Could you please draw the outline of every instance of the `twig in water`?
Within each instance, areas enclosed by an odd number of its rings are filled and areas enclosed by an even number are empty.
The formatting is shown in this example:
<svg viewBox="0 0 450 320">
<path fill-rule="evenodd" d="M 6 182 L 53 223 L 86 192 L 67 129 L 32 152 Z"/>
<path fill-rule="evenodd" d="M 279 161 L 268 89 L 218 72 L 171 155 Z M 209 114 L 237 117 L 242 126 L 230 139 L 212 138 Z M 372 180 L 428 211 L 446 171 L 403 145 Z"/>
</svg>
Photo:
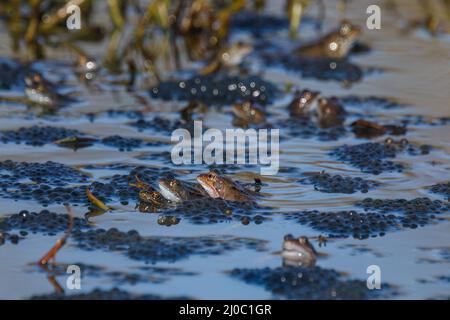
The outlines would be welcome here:
<svg viewBox="0 0 450 320">
<path fill-rule="evenodd" d="M 57 241 L 55 245 L 41 258 L 38 262 L 39 265 L 44 266 L 48 264 L 49 260 L 53 259 L 58 251 L 63 247 L 66 242 L 67 239 L 70 235 L 71 231 L 73 227 L 73 215 L 72 210 L 70 206 L 66 206 L 66 208 L 68 212 L 68 218 L 69 222 L 68 224 L 68 228 L 64 235 L 59 239 Z"/>
</svg>

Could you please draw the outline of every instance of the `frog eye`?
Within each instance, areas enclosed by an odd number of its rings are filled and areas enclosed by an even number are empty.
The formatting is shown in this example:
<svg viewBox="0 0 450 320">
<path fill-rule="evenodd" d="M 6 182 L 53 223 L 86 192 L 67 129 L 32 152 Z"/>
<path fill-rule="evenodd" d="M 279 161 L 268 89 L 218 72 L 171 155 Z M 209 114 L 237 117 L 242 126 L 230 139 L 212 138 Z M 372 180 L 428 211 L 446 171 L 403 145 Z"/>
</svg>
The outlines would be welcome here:
<svg viewBox="0 0 450 320">
<path fill-rule="evenodd" d="M 324 98 L 320 98 L 318 101 L 319 105 L 326 105 L 327 104 L 327 100 Z"/>
<path fill-rule="evenodd" d="M 284 238 L 285 241 L 291 240 L 295 239 L 294 238 L 292 234 L 287 234 L 289 235 L 285 235 Z"/>
<path fill-rule="evenodd" d="M 304 244 L 308 243 L 308 239 L 304 236 L 300 236 L 298 239 L 299 243 Z"/>
<path fill-rule="evenodd" d="M 345 35 L 350 32 L 351 28 L 351 25 L 348 23 L 344 23 L 341 27 L 340 31 L 341 35 Z"/>
<path fill-rule="evenodd" d="M 209 179 L 214 180 L 215 180 L 215 175 L 213 173 L 209 173 L 208 176 Z"/>
</svg>

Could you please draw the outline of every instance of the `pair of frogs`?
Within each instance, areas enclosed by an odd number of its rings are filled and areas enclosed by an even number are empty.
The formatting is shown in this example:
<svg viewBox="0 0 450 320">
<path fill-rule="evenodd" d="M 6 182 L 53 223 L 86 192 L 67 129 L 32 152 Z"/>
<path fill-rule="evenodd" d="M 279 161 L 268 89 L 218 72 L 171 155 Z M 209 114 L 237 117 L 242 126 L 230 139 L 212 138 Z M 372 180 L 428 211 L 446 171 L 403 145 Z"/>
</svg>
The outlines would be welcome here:
<svg viewBox="0 0 450 320">
<path fill-rule="evenodd" d="M 318 58 L 345 59 L 353 48 L 361 33 L 360 28 L 354 25 L 347 20 L 343 20 L 337 28 L 332 30 L 318 39 L 308 43 L 302 44 L 293 50 L 291 54 L 301 58 Z M 253 51 L 253 46 L 247 43 L 237 42 L 222 48 L 205 67 L 200 70 L 200 74 L 209 74 L 220 70 L 233 68 L 241 64 L 245 57 Z"/>
<path fill-rule="evenodd" d="M 297 91 L 292 101 L 287 107 L 292 118 L 306 118 L 311 120 L 316 123 L 320 128 L 328 128 L 342 125 L 346 116 L 346 112 L 344 108 L 340 103 L 337 98 L 333 97 L 328 98 L 320 97 L 320 93 L 306 89 L 301 91 Z M 266 121 L 266 114 L 263 108 L 249 101 L 243 102 L 245 103 L 234 104 L 232 110 L 235 116 L 235 123 L 241 126 L 247 126 L 251 124 L 264 124 Z"/>
<path fill-rule="evenodd" d="M 159 191 L 155 190 L 153 187 L 136 177 L 136 183 L 131 184 L 140 189 L 139 194 L 139 199 L 155 208 L 163 208 L 170 204 L 178 204 L 187 201 L 199 200 L 212 198 L 225 200 L 227 201 L 251 203 L 258 194 L 256 191 L 253 191 L 227 177 L 221 175 L 214 170 L 204 174 L 200 174 L 197 178 L 197 183 L 191 183 L 179 180 L 173 177 L 169 177 L 158 179 L 158 183 Z"/>
</svg>

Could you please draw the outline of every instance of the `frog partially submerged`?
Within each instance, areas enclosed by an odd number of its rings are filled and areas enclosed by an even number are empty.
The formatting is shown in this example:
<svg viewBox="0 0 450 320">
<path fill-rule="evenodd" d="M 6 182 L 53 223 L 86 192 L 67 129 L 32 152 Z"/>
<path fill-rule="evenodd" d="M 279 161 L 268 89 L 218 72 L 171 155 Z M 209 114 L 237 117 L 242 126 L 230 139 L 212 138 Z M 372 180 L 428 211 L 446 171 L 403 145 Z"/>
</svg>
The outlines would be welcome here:
<svg viewBox="0 0 450 320">
<path fill-rule="evenodd" d="M 266 116 L 265 112 L 262 107 L 250 101 L 246 101 L 242 103 L 237 103 L 233 105 L 232 110 L 235 117 L 235 122 L 237 125 L 246 127 L 250 124 L 261 124 L 266 122 Z"/>
<path fill-rule="evenodd" d="M 242 42 L 237 42 L 230 45 L 219 51 L 215 58 L 206 66 L 200 70 L 200 74 L 205 75 L 225 69 L 230 69 L 236 67 L 241 64 L 244 58 L 253 51 L 253 47 L 250 44 Z"/>
<path fill-rule="evenodd" d="M 219 198 L 225 200 L 239 202 L 253 202 L 255 197 L 258 193 L 252 191 L 224 176 L 219 175 L 216 171 L 211 171 L 204 174 L 200 174 L 197 178 L 197 180 L 211 198 Z"/>
<path fill-rule="evenodd" d="M 296 267 L 300 266 L 305 267 L 313 267 L 316 263 L 317 259 L 322 257 L 326 257 L 328 255 L 325 253 L 317 252 L 312 244 L 309 239 L 305 236 L 301 236 L 297 238 L 296 238 L 290 234 L 284 236 L 282 249 L 281 254 L 283 261 L 283 266 L 291 266 Z M 319 241 L 319 246 L 325 245 L 327 240 L 324 236 L 320 236 L 316 239 Z"/>
<path fill-rule="evenodd" d="M 316 91 L 312 91 L 305 89 L 301 91 L 297 91 L 293 100 L 288 106 L 288 109 L 291 116 L 298 117 L 296 116 L 303 117 L 309 117 L 311 111 L 317 108 L 317 99 L 320 93 L 320 92 Z"/>
<path fill-rule="evenodd" d="M 333 97 L 328 98 L 320 97 L 320 93 L 306 89 L 297 93 L 292 102 L 288 105 L 288 109 L 291 116 L 298 117 L 308 118 L 316 122 L 319 127 L 323 128 L 327 128 L 342 125 L 345 119 L 346 111 L 337 98 Z"/>
<path fill-rule="evenodd" d="M 137 206 L 139 207 L 139 211 L 144 212 L 155 212 L 159 209 L 167 207 L 169 205 L 169 201 L 163 197 L 161 193 L 156 190 L 150 185 L 146 183 L 141 180 L 136 176 L 136 183 L 130 183 L 130 185 L 136 187 L 140 190 L 138 196 L 141 203 Z"/>
<path fill-rule="evenodd" d="M 41 74 L 37 72 L 32 71 L 25 75 L 25 93 L 28 100 L 32 103 L 49 108 L 57 108 L 67 103 L 75 101 L 73 99 L 64 95 L 58 93 L 56 86 L 50 82 L 45 79 Z"/>
<path fill-rule="evenodd" d="M 157 207 L 165 207 L 168 203 L 167 199 L 164 198 L 161 193 L 156 190 L 152 190 L 150 189 L 148 190 L 140 190 L 139 195 L 139 199 L 144 202 L 147 203 L 151 204 Z"/>
<path fill-rule="evenodd" d="M 362 119 L 358 119 L 351 124 L 352 130 L 357 137 L 370 138 L 380 136 L 385 134 L 398 135 L 402 135 L 406 133 L 406 126 L 388 125 L 382 125 L 375 122 L 369 121 Z"/>
<path fill-rule="evenodd" d="M 299 47 L 293 51 L 300 57 L 319 58 L 325 57 L 323 58 L 341 59 L 346 57 L 352 48 L 361 33 L 360 28 L 354 25 L 347 20 L 343 20 L 338 28 L 330 32 L 319 39 L 308 44 L 299 46 Z"/>
<path fill-rule="evenodd" d="M 206 192 L 203 190 L 199 184 L 182 181 L 172 177 L 168 177 L 157 180 L 159 186 L 161 195 L 166 199 L 172 202 L 176 203 L 180 203 L 184 201 L 196 200 L 204 198 L 208 196 Z"/>
<path fill-rule="evenodd" d="M 342 125 L 345 119 L 346 113 L 345 109 L 340 103 L 336 97 L 332 97 L 330 98 L 320 98 L 318 101 L 317 110 L 315 111 L 315 115 L 317 118 L 317 122 L 321 128 L 328 128 L 337 126 Z"/>
</svg>

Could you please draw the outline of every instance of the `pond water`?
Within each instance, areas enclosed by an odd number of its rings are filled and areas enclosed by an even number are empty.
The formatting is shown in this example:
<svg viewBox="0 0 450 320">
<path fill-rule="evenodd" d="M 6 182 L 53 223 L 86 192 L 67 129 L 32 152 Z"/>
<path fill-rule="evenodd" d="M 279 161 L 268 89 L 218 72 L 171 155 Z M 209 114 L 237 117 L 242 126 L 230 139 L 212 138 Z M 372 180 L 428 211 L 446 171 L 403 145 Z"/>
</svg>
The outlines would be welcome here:
<svg viewBox="0 0 450 320">
<path fill-rule="evenodd" d="M 407 34 L 400 33 L 398 15 L 383 9 L 381 30 L 362 29 L 361 41 L 370 45 L 372 51 L 351 56 L 351 62 L 364 69 L 375 68 L 383 71 L 364 74 L 362 80 L 345 87 L 340 82 L 303 78 L 292 68 L 265 64 L 256 51 L 245 59 L 251 71 L 278 86 L 281 94 L 265 107 L 271 114 L 268 119 L 280 132 L 280 172 L 273 176 L 261 176 L 263 184 L 258 202 L 269 218 L 258 225 L 253 218 L 247 226 L 238 219 L 216 223 L 198 223 L 179 212 L 180 223 L 169 227 L 158 224 L 158 217 L 165 212 L 141 213 L 135 207 L 136 201 L 121 202 L 117 198 L 106 203 L 117 209 L 89 219 L 93 227 L 107 229 L 114 227 L 121 231 L 137 230 L 142 237 L 176 237 L 174 241 L 183 244 L 187 238 L 228 237 L 256 239 L 264 248 L 260 250 L 248 245 L 227 246 L 218 254 L 194 253 L 173 261 L 161 259 L 153 263 L 131 258 L 119 250 L 84 250 L 72 236 L 57 256 L 57 262 L 64 264 L 83 264 L 101 267 L 107 272 L 83 277 L 81 290 L 65 290 L 68 295 L 89 292 L 95 288 L 109 289 L 115 286 L 132 293 L 160 295 L 164 297 L 184 296 L 201 299 L 259 299 L 286 298 L 262 285 L 247 283 L 227 273 L 235 268 L 257 269 L 282 267 L 283 262 L 280 253 L 285 235 L 308 236 L 315 249 L 325 255 L 317 260 L 316 266 L 344 273 L 346 278 L 367 281 L 367 266 L 378 265 L 381 270 L 381 285 L 390 284 L 399 292 L 393 298 L 404 299 L 450 298 L 449 276 L 450 226 L 448 207 L 427 225 L 416 228 L 401 227 L 379 236 L 366 238 L 329 238 L 325 246 L 320 246 L 315 237 L 329 233 L 285 217 L 290 213 L 314 210 L 329 212 L 349 210 L 365 211 L 355 203 L 369 197 L 375 199 L 413 199 L 423 197 L 442 201 L 443 206 L 448 205 L 448 196 L 431 193 L 429 186 L 450 181 L 450 129 L 448 120 L 431 126 L 430 121 L 450 116 L 450 40 L 444 36 L 433 38 L 420 30 Z M 153 143 L 125 151 L 100 143 L 76 151 L 49 143 L 41 146 L 0 142 L 0 161 L 35 162 L 53 161 L 76 168 L 89 175 L 87 183 L 106 181 L 116 174 L 128 174 L 133 166 L 168 168 L 184 180 L 193 182 L 198 174 L 209 171 L 206 165 L 175 166 L 167 157 L 155 155 L 171 149 L 169 132 L 151 127 L 142 131 L 131 125 L 130 113 L 116 114 L 105 112 L 109 110 L 141 111 L 145 119 L 152 119 L 155 114 L 172 120 L 179 118 L 178 110 L 186 105 L 187 101 L 165 101 L 151 97 L 149 89 L 144 87 L 129 92 L 100 78 L 93 81 L 99 87 L 81 84 L 72 73 L 69 63 L 59 64 L 54 59 L 68 58 L 58 50 L 51 60 L 35 64 L 36 68 L 53 80 L 64 78 L 67 85 L 76 89 L 81 102 L 63 108 L 54 115 L 41 115 L 35 110 L 19 103 L 0 103 L 0 132 L 36 125 L 75 129 L 98 138 L 116 135 L 142 139 Z M 307 137 L 296 133 L 281 120 L 287 117 L 286 106 L 292 99 L 292 93 L 284 93 L 287 82 L 298 88 L 308 88 L 319 91 L 324 96 L 365 96 L 386 97 L 405 105 L 385 109 L 382 104 L 358 103 L 344 105 L 350 114 L 346 121 L 347 132 L 336 139 L 319 139 L 317 135 Z M 404 137 L 414 146 L 431 145 L 430 153 L 415 155 L 400 151 L 391 161 L 403 164 L 403 171 L 372 174 L 330 155 L 331 151 L 340 146 L 376 142 L 383 144 L 387 136 L 370 139 L 358 138 L 349 130 L 351 122 L 358 117 L 366 117 L 382 123 L 399 123 L 410 116 L 423 116 L 425 121 L 408 123 L 406 136 L 392 137 L 397 141 Z M 54 289 L 46 274 L 33 264 L 51 247 L 62 233 L 50 235 L 28 233 L 17 245 L 7 240 L 0 248 L 0 299 L 21 299 L 53 293 Z M 359 191 L 351 194 L 319 192 L 313 185 L 298 183 L 306 174 L 324 171 L 330 174 L 376 181 L 380 185 L 363 193 Z M 22 210 L 39 212 L 44 209 L 61 214 L 67 213 L 62 204 L 50 203 L 47 207 L 32 198 L 15 200 L 2 195 L 0 199 L 0 217 L 7 217 Z M 236 28 L 231 39 L 245 39 L 261 46 L 270 44 L 282 52 L 293 46 L 286 29 L 267 31 L 264 36 L 256 36 Z M 210 107 L 202 117 L 204 126 L 221 129 L 233 128 L 230 105 Z M 259 167 L 240 166 L 226 171 L 232 179 L 250 183 L 259 173 Z M 355 1 L 348 9 L 347 18 L 357 25 L 365 26 L 365 9 L 371 1 Z M 332 29 L 337 23 L 337 11 L 328 1 L 324 30 Z M 0 34 L 0 57 L 12 57 L 7 33 Z M 107 273 L 114 271 L 141 275 L 138 281 L 121 281 Z M 88 209 L 83 203 L 73 207 L 74 216 L 83 218 Z M 301 39 L 317 35 L 306 19 Z M 417 15 L 417 8 L 404 5 L 400 2 L 403 16 Z M 269 9 L 270 14 L 279 15 L 281 8 L 274 0 Z M 61 271 L 56 278 L 63 287 L 68 275 Z M 170 268 L 164 272 L 155 270 L 150 267 Z M 0 174 L 6 174 L 5 167 L 0 167 Z M 2 90 L 2 95 L 13 94 L 7 90 Z M 73 180 L 73 185 L 86 185 Z"/>
</svg>

